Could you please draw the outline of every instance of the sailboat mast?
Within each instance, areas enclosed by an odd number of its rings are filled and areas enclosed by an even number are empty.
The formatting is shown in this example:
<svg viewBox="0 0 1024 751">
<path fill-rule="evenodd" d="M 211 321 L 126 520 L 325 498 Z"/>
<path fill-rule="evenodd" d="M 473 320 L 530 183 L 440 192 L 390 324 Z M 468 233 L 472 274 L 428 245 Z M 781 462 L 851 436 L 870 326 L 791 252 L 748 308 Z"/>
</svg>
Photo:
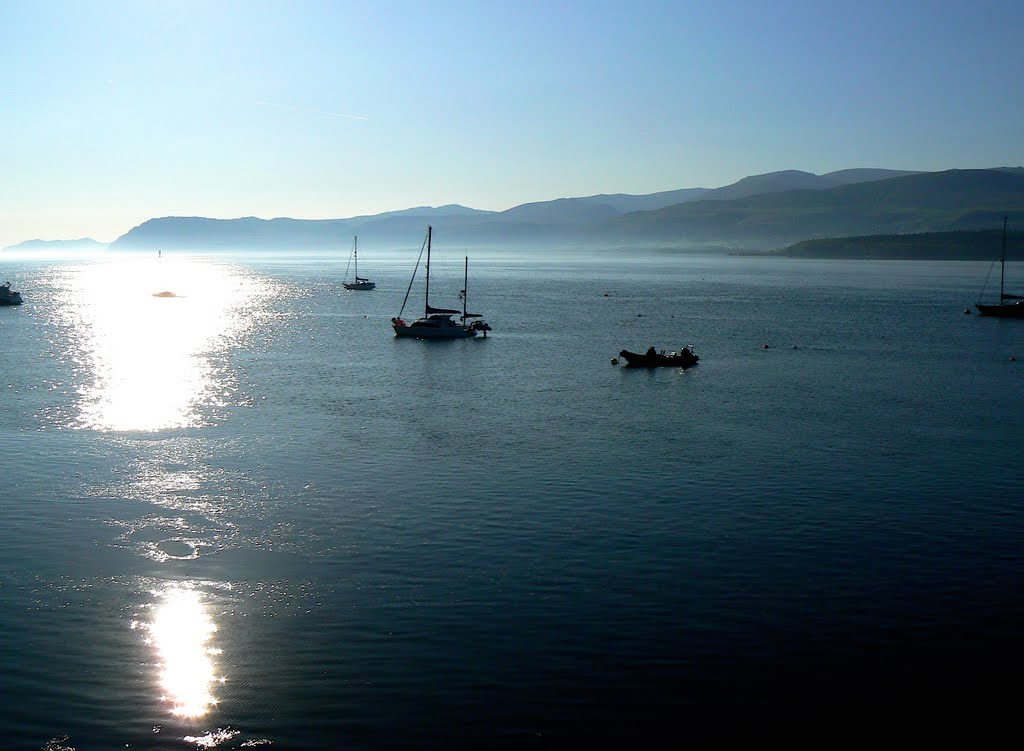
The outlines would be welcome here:
<svg viewBox="0 0 1024 751">
<path fill-rule="evenodd" d="M 462 291 L 463 311 L 462 318 L 464 325 L 467 317 L 467 309 L 468 301 L 467 303 L 468 291 L 468 255 L 465 259 L 464 286 Z"/>
<path fill-rule="evenodd" d="M 1000 288 L 1000 304 L 1004 298 L 1004 285 L 1005 263 L 1006 232 L 1007 224 L 1007 217 L 1004 215 L 1004 222 L 1002 240 L 1001 263 Z"/>
<path fill-rule="evenodd" d="M 426 276 L 424 317 L 428 317 L 429 313 L 429 292 L 430 270 L 431 239 L 432 235 L 432 227 L 428 224 L 427 247 Z"/>
<path fill-rule="evenodd" d="M 357 236 L 354 236 L 353 257 L 355 268 L 355 278 L 354 280 L 357 284 L 359 280 L 358 273 L 357 244 Z"/>
</svg>

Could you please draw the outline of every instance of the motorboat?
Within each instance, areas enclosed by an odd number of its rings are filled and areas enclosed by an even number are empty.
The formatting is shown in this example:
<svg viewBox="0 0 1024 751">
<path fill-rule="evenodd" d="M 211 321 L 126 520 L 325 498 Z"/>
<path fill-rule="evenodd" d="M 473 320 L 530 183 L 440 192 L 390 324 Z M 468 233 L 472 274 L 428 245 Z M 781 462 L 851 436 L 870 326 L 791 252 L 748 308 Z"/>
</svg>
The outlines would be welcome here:
<svg viewBox="0 0 1024 751">
<path fill-rule="evenodd" d="M 20 293 L 11 289 L 10 286 L 10 282 L 5 282 L 0 285 L 0 305 L 21 305 L 23 301 Z"/>
<path fill-rule="evenodd" d="M 626 361 L 626 366 L 639 367 L 656 367 L 667 366 L 685 368 L 698 364 L 699 358 L 689 347 L 684 347 L 678 352 L 671 352 L 666 354 L 663 349 L 660 353 L 652 346 L 644 353 L 636 353 L 624 349 L 620 351 L 619 357 Z"/>
</svg>

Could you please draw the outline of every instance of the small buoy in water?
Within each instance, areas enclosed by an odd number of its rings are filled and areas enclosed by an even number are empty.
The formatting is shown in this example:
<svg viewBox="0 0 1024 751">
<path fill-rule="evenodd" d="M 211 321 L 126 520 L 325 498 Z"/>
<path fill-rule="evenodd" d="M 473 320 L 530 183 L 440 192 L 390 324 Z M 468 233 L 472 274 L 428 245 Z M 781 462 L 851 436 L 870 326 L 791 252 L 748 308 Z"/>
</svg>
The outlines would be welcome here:
<svg viewBox="0 0 1024 751">
<path fill-rule="evenodd" d="M 963 311 L 965 315 L 970 315 L 971 313 L 970 309 L 968 308 L 969 309 L 964 309 L 964 311 Z"/>
<path fill-rule="evenodd" d="M 614 365 L 617 365 L 619 361 L 618 358 L 611 358 L 610 362 Z"/>
<path fill-rule="evenodd" d="M 603 297 L 609 297 L 609 295 L 606 291 L 604 294 L 603 292 Z"/>
<path fill-rule="evenodd" d="M 761 349 L 768 349 L 770 348 L 768 344 L 766 342 L 764 345 L 763 343 Z"/>
<path fill-rule="evenodd" d="M 639 313 L 638 312 L 637 317 L 642 317 L 642 315 L 643 314 Z"/>
<path fill-rule="evenodd" d="M 795 345 L 793 347 L 794 350 L 797 350 L 799 346 Z"/>
<path fill-rule="evenodd" d="M 1015 356 L 1011 355 L 1010 360 L 1011 362 L 1015 362 L 1017 359 Z"/>
</svg>

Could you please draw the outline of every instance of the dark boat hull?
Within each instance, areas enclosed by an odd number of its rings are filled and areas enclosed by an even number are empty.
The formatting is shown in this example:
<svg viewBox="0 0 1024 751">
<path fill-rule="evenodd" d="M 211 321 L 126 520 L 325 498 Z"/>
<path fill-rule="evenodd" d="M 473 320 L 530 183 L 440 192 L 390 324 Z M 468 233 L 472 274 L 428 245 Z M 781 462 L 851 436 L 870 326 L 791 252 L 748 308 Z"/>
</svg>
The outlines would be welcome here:
<svg viewBox="0 0 1024 751">
<path fill-rule="evenodd" d="M 627 366 L 636 367 L 661 367 L 665 366 L 685 368 L 697 364 L 699 357 L 686 349 L 683 354 L 674 354 L 670 355 L 660 354 L 635 353 L 623 349 L 618 355 L 626 361 Z"/>
<path fill-rule="evenodd" d="M 986 316 L 1006 318 L 1024 318 L 1024 301 L 1017 301 L 1017 302 L 1006 304 L 976 304 L 975 306 L 979 313 L 979 315 Z"/>
</svg>

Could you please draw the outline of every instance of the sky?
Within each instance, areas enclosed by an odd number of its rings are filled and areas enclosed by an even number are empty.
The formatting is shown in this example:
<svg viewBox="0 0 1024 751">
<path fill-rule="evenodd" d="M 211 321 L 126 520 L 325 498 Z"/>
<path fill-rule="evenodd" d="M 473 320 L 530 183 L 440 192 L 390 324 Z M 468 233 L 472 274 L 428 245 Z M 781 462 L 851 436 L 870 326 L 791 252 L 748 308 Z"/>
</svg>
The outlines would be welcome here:
<svg viewBox="0 0 1024 751">
<path fill-rule="evenodd" d="M 91 238 L 107 243 L 148 219 L 163 216 L 341 218 L 450 202 L 492 211 L 562 197 L 720 187 L 752 174 L 788 169 L 823 172 L 856 167 L 928 170 L 1024 165 L 1024 58 L 1018 33 L 1024 26 L 1024 4 L 1018 0 L 959 2 L 908 0 L 753 0 L 434 2 L 319 0 L 0 0 L 0 247 L 31 239 Z"/>
</svg>

